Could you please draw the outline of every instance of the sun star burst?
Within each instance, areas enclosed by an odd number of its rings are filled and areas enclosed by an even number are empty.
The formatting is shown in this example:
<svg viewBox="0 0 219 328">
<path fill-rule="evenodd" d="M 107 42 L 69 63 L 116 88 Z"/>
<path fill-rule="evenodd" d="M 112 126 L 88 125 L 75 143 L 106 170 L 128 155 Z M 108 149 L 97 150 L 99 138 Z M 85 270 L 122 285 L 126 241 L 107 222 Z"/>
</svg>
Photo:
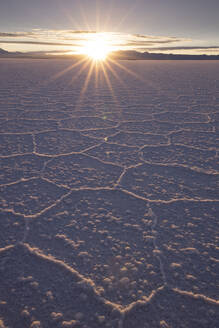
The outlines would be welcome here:
<svg viewBox="0 0 219 328">
<path fill-rule="evenodd" d="M 90 58 L 95 61 L 104 61 L 112 50 L 112 48 L 109 43 L 104 37 L 105 36 L 98 36 L 94 38 L 89 40 L 87 40 L 85 41 L 82 47 L 82 53 L 86 55 Z"/>
</svg>

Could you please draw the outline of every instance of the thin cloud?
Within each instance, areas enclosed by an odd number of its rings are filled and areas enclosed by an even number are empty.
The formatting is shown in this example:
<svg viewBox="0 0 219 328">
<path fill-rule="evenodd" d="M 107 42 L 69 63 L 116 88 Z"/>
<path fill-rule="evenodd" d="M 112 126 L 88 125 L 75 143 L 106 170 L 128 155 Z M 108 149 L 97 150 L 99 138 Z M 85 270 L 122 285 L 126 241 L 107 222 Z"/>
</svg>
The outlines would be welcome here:
<svg viewBox="0 0 219 328">
<path fill-rule="evenodd" d="M 193 40 L 189 39 L 176 37 L 154 36 L 150 35 L 132 34 L 127 40 L 126 45 L 129 47 L 137 47 L 137 48 L 141 47 L 154 46 L 158 46 L 164 44 L 180 43 L 184 42 L 190 42 Z"/>
<path fill-rule="evenodd" d="M 47 51 L 30 51 L 26 52 L 26 54 L 30 54 L 34 55 L 41 54 L 51 54 L 58 53 L 56 54 L 63 53 L 69 53 L 69 50 L 49 50 Z"/>
<path fill-rule="evenodd" d="M 22 37 L 30 37 L 34 35 L 34 33 L 30 32 L 14 32 L 10 33 L 4 32 L 0 32 L 0 37 L 7 37 L 5 38 L 12 37 L 16 37 L 14 38 L 19 37 L 17 38 Z"/>
<path fill-rule="evenodd" d="M 49 42 L 33 41 L 12 41 L 4 40 L 0 40 L 0 45 L 1 43 L 6 44 L 26 44 L 37 45 L 41 45 L 58 46 L 64 46 L 77 47 L 80 45 L 76 44 L 65 43 L 53 42 Z"/>
<path fill-rule="evenodd" d="M 174 47 L 158 47 L 148 48 L 144 50 L 161 50 L 159 51 L 166 50 L 164 51 L 169 50 L 206 50 L 215 49 L 219 49 L 219 46 L 178 46 Z"/>
<path fill-rule="evenodd" d="M 167 44 L 176 42 L 180 42 L 183 40 L 178 39 L 176 40 L 156 40 L 150 41 L 152 40 L 142 41 L 134 41 L 134 40 L 127 43 L 124 45 L 130 46 L 134 46 L 132 47 L 139 46 L 151 46 L 155 45 L 154 46 L 161 44 Z"/>
<path fill-rule="evenodd" d="M 96 31 L 92 31 L 82 30 L 69 30 L 71 31 L 67 31 L 67 33 L 78 34 L 93 34 L 98 33 Z"/>
<path fill-rule="evenodd" d="M 172 40 L 172 42 L 176 42 L 180 40 L 181 41 L 191 41 L 191 39 L 186 38 L 182 38 L 178 39 L 180 38 L 174 36 L 173 37 L 167 36 L 158 36 L 148 35 L 136 34 L 131 35 L 136 38 L 143 39 L 141 38 L 146 39 L 161 40 L 163 39 L 168 40 Z"/>
</svg>

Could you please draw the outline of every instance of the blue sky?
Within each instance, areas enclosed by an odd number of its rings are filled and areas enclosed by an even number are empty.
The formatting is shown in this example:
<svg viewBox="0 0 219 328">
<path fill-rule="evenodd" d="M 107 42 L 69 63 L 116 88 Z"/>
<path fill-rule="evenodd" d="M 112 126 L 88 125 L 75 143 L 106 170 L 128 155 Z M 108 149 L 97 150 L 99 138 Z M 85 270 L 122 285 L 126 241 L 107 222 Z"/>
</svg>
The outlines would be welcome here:
<svg viewBox="0 0 219 328">
<path fill-rule="evenodd" d="M 167 50 L 162 50 L 170 52 L 169 48 L 173 47 L 173 51 L 203 52 L 204 53 L 210 52 L 219 53 L 217 48 L 207 49 L 210 46 L 219 47 L 219 21 L 218 17 L 219 11 L 219 0 L 137 0 L 135 1 L 127 0 L 15 0 L 0 0 L 0 47 L 9 50 L 37 51 L 44 50 L 52 51 L 55 47 L 59 50 L 70 48 L 49 45 L 45 48 L 46 45 L 40 46 L 40 41 L 54 42 L 59 43 L 60 39 L 56 32 L 52 37 L 52 31 L 60 31 L 63 38 L 64 31 L 89 30 L 113 32 L 121 33 L 121 40 L 123 41 L 128 39 L 129 45 L 131 40 L 127 36 L 135 35 L 133 45 L 137 41 L 142 41 L 142 39 L 136 39 L 136 34 L 151 36 L 158 36 L 166 38 L 171 37 L 175 37 L 177 41 L 175 42 L 166 43 Z M 32 32 L 32 38 L 30 33 L 29 38 L 25 37 L 21 34 L 15 38 L 3 33 Z M 36 41 L 36 37 L 39 44 L 29 43 L 12 43 L 16 41 L 27 42 Z M 154 42 L 154 47 L 161 48 L 161 43 L 155 44 Z M 203 47 L 202 50 L 190 49 L 193 47 Z M 147 47 L 138 48 L 138 50 L 147 50 Z M 37 35 L 39 29 L 44 32 Z M 178 49 L 183 46 L 189 49 Z"/>
</svg>

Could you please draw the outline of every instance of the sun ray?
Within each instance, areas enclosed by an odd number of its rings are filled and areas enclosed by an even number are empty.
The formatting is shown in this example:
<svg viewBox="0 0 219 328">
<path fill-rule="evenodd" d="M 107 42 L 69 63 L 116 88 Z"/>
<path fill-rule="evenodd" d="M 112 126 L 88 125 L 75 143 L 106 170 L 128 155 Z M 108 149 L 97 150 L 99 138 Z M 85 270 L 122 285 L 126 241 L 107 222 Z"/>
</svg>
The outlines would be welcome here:
<svg viewBox="0 0 219 328">
<path fill-rule="evenodd" d="M 70 25 L 74 27 L 74 29 L 80 30 L 81 29 L 81 25 L 79 24 L 78 23 L 75 19 L 75 17 L 73 20 L 73 18 L 70 14 L 66 7 L 63 6 L 63 1 L 62 3 L 60 0 L 59 5 L 61 4 L 62 5 L 61 9 L 65 15 L 66 16 L 66 20 L 69 20 L 70 24 Z"/>
<path fill-rule="evenodd" d="M 94 62 L 93 62 L 88 62 L 88 65 L 86 67 L 89 65 L 89 63 L 90 63 L 90 66 L 88 73 L 85 80 L 84 85 L 81 91 L 76 105 L 76 110 L 79 106 L 80 108 L 80 105 L 83 101 L 84 95 L 88 87 L 89 82 L 93 71 L 94 66 Z"/>
<path fill-rule="evenodd" d="M 101 62 L 101 66 L 105 79 L 110 90 L 113 96 L 114 96 L 114 94 L 113 90 L 112 85 L 109 78 L 104 66 L 104 63 Z"/>
<path fill-rule="evenodd" d="M 71 71 L 73 72 L 71 80 L 68 84 L 72 84 L 83 74 L 82 78 L 83 80 L 80 92 L 76 103 L 76 107 L 80 107 L 84 100 L 85 95 L 88 89 L 91 79 L 98 96 L 101 79 L 102 77 L 105 81 L 106 85 L 117 108 L 117 112 L 121 110 L 121 106 L 116 94 L 116 89 L 112 83 L 112 79 L 114 79 L 123 86 L 126 91 L 127 87 L 121 76 L 120 72 L 123 71 L 127 73 L 136 79 L 145 82 L 140 75 L 131 70 L 128 65 L 124 64 L 109 55 L 111 53 L 119 49 L 117 34 L 114 33 L 100 32 L 101 24 L 100 8 L 100 2 L 97 0 L 95 1 L 96 7 L 94 8 L 96 11 L 96 33 L 89 33 L 81 37 L 78 48 L 78 54 L 84 57 L 80 60 L 54 75 L 48 80 L 51 82 L 61 77 Z M 91 31 L 86 13 L 81 4 L 80 9 L 80 14 L 84 21 L 84 25 L 87 26 L 87 30 Z M 133 9 L 133 5 L 120 21 L 121 24 L 128 16 Z M 109 9 L 113 9 L 112 3 L 109 2 Z M 108 14 L 108 21 L 110 17 Z"/>
<path fill-rule="evenodd" d="M 99 85 L 99 66 L 97 62 L 95 62 L 95 88 L 97 89 Z"/>
<path fill-rule="evenodd" d="M 96 0 L 96 31 L 100 32 L 99 31 L 100 27 L 100 19 L 99 6 L 99 2 L 100 1 Z"/>
<path fill-rule="evenodd" d="M 111 93 L 112 97 L 114 101 L 117 106 L 117 108 L 120 108 L 119 103 L 115 94 L 111 83 L 105 68 L 104 65 L 106 63 L 102 62 L 101 61 L 101 66 L 106 82 Z"/>
<path fill-rule="evenodd" d="M 129 9 L 130 10 L 126 11 L 126 14 L 122 17 L 121 18 L 119 23 L 116 27 L 115 29 L 114 27 L 115 32 L 117 29 L 117 31 L 121 29 L 119 28 L 122 27 L 122 26 L 126 20 L 127 20 L 131 13 L 133 13 L 133 12 L 135 9 L 137 5 L 135 2 Z"/>
<path fill-rule="evenodd" d="M 145 79 L 139 75 L 135 73 L 131 70 L 124 66 L 122 64 L 115 60 L 111 58 L 108 58 L 108 60 L 117 66 L 121 69 L 125 71 L 127 73 L 139 80 L 143 82 L 145 82 Z"/>
<path fill-rule="evenodd" d="M 108 30 L 108 26 L 110 21 L 111 16 L 112 18 L 113 5 L 113 1 L 111 0 L 110 3 L 110 5 L 108 9 L 107 8 L 107 13 L 104 24 L 103 28 L 104 30 Z"/>
<path fill-rule="evenodd" d="M 88 31 L 91 31 L 91 27 L 89 25 L 85 12 L 81 4 L 79 4 L 80 12 L 83 18 L 84 24 L 85 24 Z"/>
<path fill-rule="evenodd" d="M 129 69 L 123 65 L 119 62 L 111 58 L 108 58 L 108 63 L 110 63 L 110 62 L 114 64 L 125 72 L 126 72 L 130 75 L 134 77 L 138 80 L 147 85 L 148 85 L 156 90 L 157 90 L 157 87 L 149 80 L 137 74 L 130 69 Z"/>
<path fill-rule="evenodd" d="M 84 62 L 87 60 L 84 58 L 82 58 L 82 59 L 73 64 L 69 66 L 65 69 L 56 74 L 51 77 L 50 78 L 47 82 L 48 83 L 52 82 L 59 78 L 71 70 L 72 70 L 83 63 Z"/>
<path fill-rule="evenodd" d="M 107 60 L 105 63 L 107 67 L 111 72 L 116 79 L 118 80 L 121 85 L 127 89 L 125 82 L 123 81 L 111 66 L 109 62 Z"/>
<path fill-rule="evenodd" d="M 88 60 L 86 60 L 83 65 L 82 65 L 77 73 L 73 76 L 72 77 L 71 81 L 69 83 L 70 85 L 74 85 L 72 84 L 79 78 L 81 74 L 85 71 L 89 64 Z"/>
</svg>

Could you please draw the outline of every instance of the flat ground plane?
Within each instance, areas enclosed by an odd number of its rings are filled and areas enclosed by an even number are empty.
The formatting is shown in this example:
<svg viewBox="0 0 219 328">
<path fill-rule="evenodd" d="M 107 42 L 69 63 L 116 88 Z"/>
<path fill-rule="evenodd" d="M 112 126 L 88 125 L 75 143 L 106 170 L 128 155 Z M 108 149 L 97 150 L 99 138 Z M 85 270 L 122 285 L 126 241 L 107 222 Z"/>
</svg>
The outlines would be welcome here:
<svg viewBox="0 0 219 328">
<path fill-rule="evenodd" d="M 83 66 L 68 60 L 11 60 L 1 59 L 0 64 L 0 227 L 0 328 L 63 328 L 67 327 L 86 328 L 217 328 L 219 320 L 219 260 L 218 256 L 219 244 L 218 223 L 219 205 L 219 169 L 218 165 L 219 133 L 219 62 L 173 61 L 124 61 L 94 66 L 92 72 L 91 65 Z"/>
</svg>

